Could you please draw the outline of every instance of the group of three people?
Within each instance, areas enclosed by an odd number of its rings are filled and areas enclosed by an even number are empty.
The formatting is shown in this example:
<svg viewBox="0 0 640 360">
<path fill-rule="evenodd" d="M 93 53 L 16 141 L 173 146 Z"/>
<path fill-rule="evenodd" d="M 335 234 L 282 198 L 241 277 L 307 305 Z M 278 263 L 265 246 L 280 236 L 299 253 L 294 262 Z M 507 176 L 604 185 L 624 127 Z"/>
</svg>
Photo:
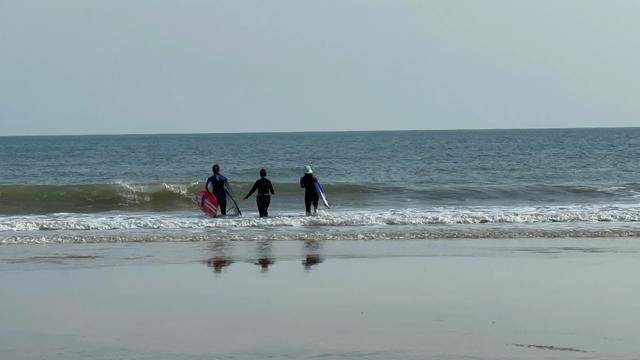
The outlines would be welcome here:
<svg viewBox="0 0 640 360">
<path fill-rule="evenodd" d="M 268 208 L 270 204 L 271 196 L 275 194 L 272 183 L 267 177 L 267 172 L 264 168 L 259 171 L 260 178 L 254 184 L 244 199 L 248 199 L 253 193 L 257 191 L 256 201 L 260 217 L 268 217 Z M 207 179 L 205 186 L 205 190 L 216 197 L 222 215 L 226 215 L 227 211 L 227 189 L 231 190 L 227 178 L 220 173 L 220 165 L 214 164 L 212 168 L 213 175 Z M 300 185 L 305 191 L 305 195 L 304 199 L 305 205 L 306 215 L 311 215 L 311 208 L 313 205 L 313 213 L 317 212 L 319 197 L 315 184 L 319 181 L 314 175 L 311 166 L 307 165 L 304 168 L 304 174 L 299 180 Z"/>
</svg>

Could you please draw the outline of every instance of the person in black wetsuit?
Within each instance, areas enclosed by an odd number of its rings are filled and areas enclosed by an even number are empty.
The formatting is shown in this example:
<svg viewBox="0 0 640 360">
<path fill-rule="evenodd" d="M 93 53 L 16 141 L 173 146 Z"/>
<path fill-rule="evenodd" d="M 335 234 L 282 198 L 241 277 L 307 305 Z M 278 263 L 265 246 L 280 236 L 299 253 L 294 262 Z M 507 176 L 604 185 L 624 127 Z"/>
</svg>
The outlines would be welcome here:
<svg viewBox="0 0 640 360">
<path fill-rule="evenodd" d="M 316 189 L 315 185 L 318 181 L 314 175 L 313 177 L 313 172 L 311 166 L 307 165 L 304 171 L 304 176 L 300 178 L 300 186 L 305 189 L 305 203 L 306 215 L 311 215 L 311 204 L 314 208 L 313 214 L 317 213 L 318 202 L 319 200 L 319 195 Z"/>
<path fill-rule="evenodd" d="M 205 186 L 205 190 L 210 193 L 214 195 L 218 201 L 218 204 L 222 215 L 226 215 L 226 208 L 227 202 L 226 191 L 227 191 L 225 187 L 229 187 L 227 178 L 220 174 L 220 166 L 217 164 L 213 164 L 212 169 L 213 175 L 207 179 Z M 212 188 L 210 192 L 209 188 L 210 183 Z"/>
<path fill-rule="evenodd" d="M 270 204 L 270 200 L 271 194 L 275 194 L 273 188 L 271 181 L 266 178 L 268 172 L 264 169 L 261 169 L 259 173 L 261 178 L 255 182 L 253 186 L 249 192 L 243 199 L 247 199 L 257 190 L 258 192 L 256 197 L 256 201 L 260 216 L 261 217 L 268 217 L 268 208 Z"/>
</svg>

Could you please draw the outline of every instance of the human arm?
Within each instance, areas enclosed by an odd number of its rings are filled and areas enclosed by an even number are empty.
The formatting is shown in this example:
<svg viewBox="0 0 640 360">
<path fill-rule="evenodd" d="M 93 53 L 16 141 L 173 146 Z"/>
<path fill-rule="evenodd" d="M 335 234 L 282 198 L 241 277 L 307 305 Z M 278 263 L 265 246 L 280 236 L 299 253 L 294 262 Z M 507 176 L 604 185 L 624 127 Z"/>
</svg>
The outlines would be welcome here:
<svg viewBox="0 0 640 360">
<path fill-rule="evenodd" d="M 257 190 L 258 186 L 258 182 L 256 181 L 253 186 L 249 192 L 244 198 L 245 199 L 247 199 Z"/>
<path fill-rule="evenodd" d="M 275 194 L 271 181 L 269 181 L 269 190 L 272 195 L 274 195 Z"/>
</svg>

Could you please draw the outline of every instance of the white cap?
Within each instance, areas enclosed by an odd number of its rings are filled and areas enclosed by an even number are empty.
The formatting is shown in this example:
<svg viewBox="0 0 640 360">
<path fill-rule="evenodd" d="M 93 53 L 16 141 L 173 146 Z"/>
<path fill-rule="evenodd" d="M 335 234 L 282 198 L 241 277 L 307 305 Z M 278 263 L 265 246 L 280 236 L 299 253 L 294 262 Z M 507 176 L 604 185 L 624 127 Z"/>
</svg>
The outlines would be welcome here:
<svg viewBox="0 0 640 360">
<path fill-rule="evenodd" d="M 307 174 L 311 174 L 313 173 L 312 169 L 310 165 L 306 165 L 304 168 L 304 173 Z"/>
</svg>

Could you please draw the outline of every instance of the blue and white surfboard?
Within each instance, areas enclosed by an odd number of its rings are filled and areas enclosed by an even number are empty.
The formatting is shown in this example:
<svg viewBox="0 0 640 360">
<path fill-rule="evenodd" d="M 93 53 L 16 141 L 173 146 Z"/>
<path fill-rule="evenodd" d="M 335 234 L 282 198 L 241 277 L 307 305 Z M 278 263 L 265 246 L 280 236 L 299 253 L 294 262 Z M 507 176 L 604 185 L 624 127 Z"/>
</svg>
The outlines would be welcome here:
<svg viewBox="0 0 640 360">
<path fill-rule="evenodd" d="M 316 181 L 315 186 L 316 190 L 318 194 L 322 200 L 323 204 L 328 208 L 330 208 L 330 206 L 327 200 L 326 196 L 322 187 L 320 183 Z"/>
</svg>

